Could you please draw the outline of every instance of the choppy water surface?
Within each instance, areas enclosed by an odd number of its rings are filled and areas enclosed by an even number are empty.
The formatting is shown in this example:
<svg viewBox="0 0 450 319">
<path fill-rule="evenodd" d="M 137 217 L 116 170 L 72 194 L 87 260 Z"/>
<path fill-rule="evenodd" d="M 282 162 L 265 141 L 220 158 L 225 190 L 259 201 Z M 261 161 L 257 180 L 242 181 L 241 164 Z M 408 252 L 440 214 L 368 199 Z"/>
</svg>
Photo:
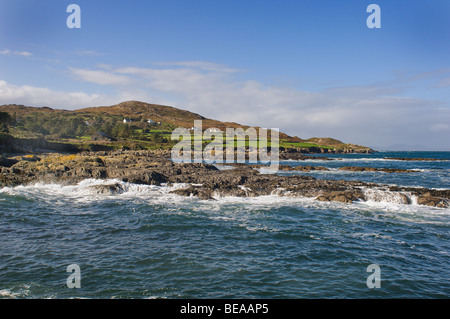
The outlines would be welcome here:
<svg viewBox="0 0 450 319">
<path fill-rule="evenodd" d="M 310 199 L 271 196 L 256 198 L 222 198 L 206 201 L 169 194 L 170 187 L 134 185 L 121 182 L 125 192 L 113 195 L 96 193 L 90 186 L 118 182 L 114 181 L 87 180 L 75 186 L 46 185 L 42 184 L 0 189 L 0 233 L 2 240 L 0 248 L 0 298 L 68 298 L 75 297 L 98 298 L 398 298 L 448 298 L 450 294 L 450 209 L 398 204 L 387 195 L 385 201 L 348 204 L 318 202 Z M 391 174 L 379 172 L 347 172 L 329 171 L 306 173 L 319 178 L 360 180 L 393 185 L 450 188 L 450 160 L 450 153 L 420 153 L 414 157 L 436 157 L 444 160 L 417 162 L 386 160 L 382 157 L 406 157 L 408 153 L 378 153 L 374 155 L 331 155 L 342 159 L 333 161 L 286 162 L 292 165 L 318 165 L 333 168 L 352 165 L 417 169 L 415 174 Z M 381 288 L 368 289 L 365 281 L 370 274 L 365 270 L 369 264 L 378 264 L 381 270 Z M 81 270 L 81 288 L 68 289 L 66 282 L 69 275 L 65 270 L 69 264 L 78 264 Z"/>
</svg>

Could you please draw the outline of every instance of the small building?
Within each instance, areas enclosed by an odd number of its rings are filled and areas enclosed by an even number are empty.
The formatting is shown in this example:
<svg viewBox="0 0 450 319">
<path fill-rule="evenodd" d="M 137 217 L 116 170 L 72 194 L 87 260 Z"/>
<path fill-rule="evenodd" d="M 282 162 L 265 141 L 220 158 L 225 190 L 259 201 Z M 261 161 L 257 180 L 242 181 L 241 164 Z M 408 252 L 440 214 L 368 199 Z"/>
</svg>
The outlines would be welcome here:
<svg viewBox="0 0 450 319">
<path fill-rule="evenodd" d="M 116 139 L 102 132 L 97 132 L 91 136 L 91 140 L 96 141 L 117 141 Z"/>
<path fill-rule="evenodd" d="M 212 133 L 220 133 L 221 131 L 220 129 L 216 128 L 209 128 L 205 130 L 205 132 Z"/>
<path fill-rule="evenodd" d="M 152 124 L 154 124 L 154 121 L 152 119 L 148 119 L 147 122 L 147 123 Z"/>
</svg>

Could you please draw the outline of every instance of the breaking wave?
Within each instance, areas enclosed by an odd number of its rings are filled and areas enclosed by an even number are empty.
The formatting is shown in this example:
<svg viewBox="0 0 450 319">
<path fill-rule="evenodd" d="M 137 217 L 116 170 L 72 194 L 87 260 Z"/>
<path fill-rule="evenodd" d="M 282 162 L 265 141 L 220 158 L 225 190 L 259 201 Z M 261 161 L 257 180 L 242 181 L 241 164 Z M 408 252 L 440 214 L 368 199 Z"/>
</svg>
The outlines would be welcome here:
<svg viewBox="0 0 450 319">
<path fill-rule="evenodd" d="M 303 207 L 331 208 L 336 207 L 345 209 L 350 208 L 360 209 L 364 207 L 382 208 L 395 211 L 402 209 L 421 211 L 437 211 L 450 213 L 450 209 L 438 208 L 418 205 L 417 197 L 408 192 L 394 192 L 380 188 L 361 188 L 366 200 L 348 204 L 333 202 L 316 201 L 315 199 L 297 196 L 283 196 L 283 192 L 279 189 L 273 191 L 271 195 L 255 197 L 213 196 L 213 200 L 201 200 L 195 197 L 186 197 L 171 193 L 171 191 L 185 188 L 190 185 L 181 183 L 169 185 L 165 184 L 159 186 L 134 184 L 114 179 L 105 180 L 93 179 L 86 179 L 75 185 L 69 185 L 38 183 L 24 186 L 4 187 L 0 189 L 0 194 L 15 196 L 43 201 L 53 205 L 67 205 L 68 200 L 72 203 L 89 203 L 94 201 L 117 200 L 127 200 L 156 205 L 170 203 L 175 206 L 195 207 L 205 209 L 211 209 L 214 205 L 231 204 L 243 204 L 255 207 L 276 207 L 282 205 L 291 205 Z"/>
</svg>

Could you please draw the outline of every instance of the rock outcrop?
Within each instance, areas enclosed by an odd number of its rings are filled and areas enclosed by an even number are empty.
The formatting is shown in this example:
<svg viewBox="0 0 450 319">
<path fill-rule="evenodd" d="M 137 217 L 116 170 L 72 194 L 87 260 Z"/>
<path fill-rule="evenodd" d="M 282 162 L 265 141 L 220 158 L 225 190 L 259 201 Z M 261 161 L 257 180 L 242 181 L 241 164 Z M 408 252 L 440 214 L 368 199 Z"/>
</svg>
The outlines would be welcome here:
<svg viewBox="0 0 450 319">
<path fill-rule="evenodd" d="M 173 193 L 185 196 L 195 196 L 202 199 L 211 200 L 218 197 L 227 196 L 253 197 L 275 194 L 281 196 L 298 196 L 314 198 L 320 201 L 334 201 L 348 203 L 367 200 L 364 189 L 380 187 L 376 184 L 341 180 L 324 180 L 302 175 L 285 176 L 276 174 L 262 174 L 257 171 L 262 165 L 233 164 L 232 169 L 220 170 L 214 165 L 199 163 L 175 163 L 170 160 L 168 152 L 158 151 L 115 151 L 113 152 L 85 152 L 74 155 L 66 155 L 56 154 L 20 156 L 8 158 L 0 157 L 0 186 L 13 186 L 41 181 L 68 184 L 75 184 L 85 179 L 116 179 L 130 183 L 152 185 L 183 183 L 187 184 L 186 188 L 174 190 Z M 387 191 L 401 193 L 407 192 L 418 198 L 418 204 L 439 207 L 449 207 L 450 190 L 435 190 L 416 188 L 390 187 Z M 92 186 L 92 191 L 101 194 L 116 194 L 123 191 L 120 184 Z M 281 164 L 280 171 L 298 171 L 327 170 L 327 168 L 318 166 L 301 166 L 293 167 Z"/>
<path fill-rule="evenodd" d="M 339 170 L 349 171 L 364 172 L 362 171 L 376 172 L 395 173 L 413 173 L 418 171 L 405 169 L 384 168 L 365 167 L 353 166 L 348 166 L 346 167 L 340 167 Z"/>
</svg>

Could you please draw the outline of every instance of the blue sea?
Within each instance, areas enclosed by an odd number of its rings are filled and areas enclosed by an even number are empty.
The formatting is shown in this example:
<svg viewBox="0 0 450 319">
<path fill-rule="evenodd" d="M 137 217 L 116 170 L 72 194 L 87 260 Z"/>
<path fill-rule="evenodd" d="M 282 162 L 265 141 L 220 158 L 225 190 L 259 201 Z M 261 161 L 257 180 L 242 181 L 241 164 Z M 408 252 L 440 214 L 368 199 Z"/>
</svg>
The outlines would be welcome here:
<svg viewBox="0 0 450 319">
<path fill-rule="evenodd" d="M 0 298 L 137 298 L 287 298 L 298 299 L 321 298 L 450 298 L 450 209 L 421 206 L 412 198 L 412 205 L 401 204 L 391 192 L 380 189 L 373 200 L 349 204 L 322 202 L 309 198 L 282 197 L 275 195 L 256 198 L 240 198 L 228 197 L 205 201 L 192 197 L 186 198 L 168 192 L 184 185 L 160 186 L 135 185 L 121 182 L 126 192 L 113 195 L 95 193 L 89 186 L 119 182 L 111 180 L 86 180 L 76 185 L 40 184 L 0 188 Z M 319 179 L 354 180 L 389 185 L 450 189 L 450 152 L 381 152 L 373 154 L 343 154 L 322 155 L 336 160 L 285 161 L 280 164 L 324 166 L 332 170 L 306 173 L 289 171 L 281 174 L 299 174 L 313 176 Z M 414 173 L 355 172 L 338 171 L 341 166 L 363 166 L 414 169 Z M 368 271 L 368 265 L 379 266 L 379 288 L 367 284 L 375 273 Z M 392 160 L 385 157 L 406 157 L 435 158 L 441 161 L 410 161 Z M 79 277 L 74 279 L 67 267 L 74 264 L 79 267 Z M 79 283 L 79 288 L 69 288 L 68 281 Z"/>
</svg>

